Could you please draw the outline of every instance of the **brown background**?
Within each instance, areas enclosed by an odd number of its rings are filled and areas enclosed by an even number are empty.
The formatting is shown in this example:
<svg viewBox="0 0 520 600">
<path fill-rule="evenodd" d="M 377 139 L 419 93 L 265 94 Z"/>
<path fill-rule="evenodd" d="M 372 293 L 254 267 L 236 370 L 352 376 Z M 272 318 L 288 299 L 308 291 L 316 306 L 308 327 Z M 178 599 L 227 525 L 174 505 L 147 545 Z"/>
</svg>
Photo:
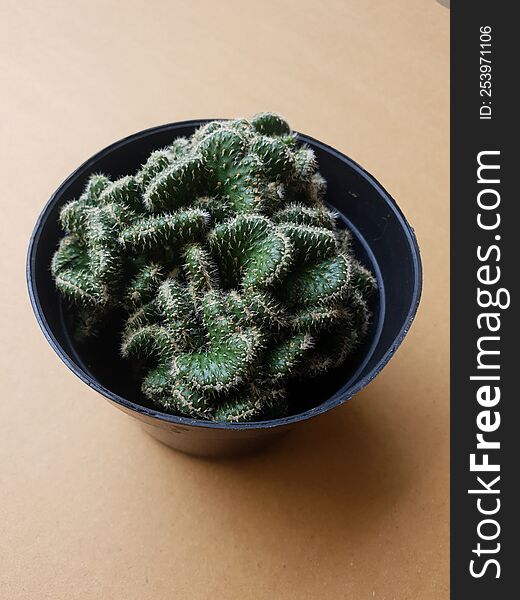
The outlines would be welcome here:
<svg viewBox="0 0 520 600">
<path fill-rule="evenodd" d="M 1 146 L 1 272 L 0 535 L 0 597 L 8 599 L 145 598 L 233 599 L 433 599 L 448 598 L 448 96 L 449 11 L 433 0 L 308 0 L 108 1 L 0 0 Z M 44 340 L 29 307 L 24 280 L 24 260 L 29 235 L 43 204 L 65 176 L 87 157 L 118 138 L 155 124 L 192 118 L 249 116 L 261 110 L 281 111 L 295 127 L 347 153 L 378 177 L 394 196 L 417 231 L 424 261 L 425 285 L 420 313 L 403 347 L 376 381 L 346 406 L 305 425 L 263 454 L 238 460 L 208 461 L 177 454 L 148 437 L 135 423 L 92 392 L 65 368 Z"/>
</svg>

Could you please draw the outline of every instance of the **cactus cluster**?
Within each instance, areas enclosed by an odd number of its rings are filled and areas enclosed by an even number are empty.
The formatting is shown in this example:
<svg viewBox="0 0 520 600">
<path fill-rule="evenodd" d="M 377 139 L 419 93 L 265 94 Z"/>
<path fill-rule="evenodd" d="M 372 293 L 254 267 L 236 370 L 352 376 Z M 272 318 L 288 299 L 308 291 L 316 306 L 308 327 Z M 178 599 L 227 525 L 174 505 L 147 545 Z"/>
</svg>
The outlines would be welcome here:
<svg viewBox="0 0 520 600">
<path fill-rule="evenodd" d="M 53 258 L 52 271 L 58 290 L 72 302 L 79 338 L 96 336 L 115 309 L 124 309 L 126 316 L 120 351 L 140 368 L 143 394 L 164 410 L 199 419 L 246 421 L 278 418 L 287 414 L 287 383 L 292 378 L 317 375 L 341 364 L 363 339 L 369 322 L 367 300 L 377 287 L 373 275 L 353 257 L 350 232 L 339 226 L 335 214 L 324 204 L 325 181 L 318 172 L 313 150 L 299 144 L 286 121 L 273 113 L 262 113 L 249 120 L 212 121 L 199 128 L 191 138 L 176 139 L 169 147 L 153 152 L 137 173 L 112 181 L 102 173 L 91 176 L 82 195 L 64 206 L 59 217 L 65 234 Z"/>
</svg>

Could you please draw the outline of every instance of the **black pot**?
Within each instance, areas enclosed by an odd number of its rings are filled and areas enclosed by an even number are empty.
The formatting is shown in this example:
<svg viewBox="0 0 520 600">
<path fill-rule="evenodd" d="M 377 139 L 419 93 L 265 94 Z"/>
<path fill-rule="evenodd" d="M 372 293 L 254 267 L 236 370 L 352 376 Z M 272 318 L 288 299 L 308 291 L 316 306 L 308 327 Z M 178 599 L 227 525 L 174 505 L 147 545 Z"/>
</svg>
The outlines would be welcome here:
<svg viewBox="0 0 520 600">
<path fill-rule="evenodd" d="M 146 431 L 171 447 L 197 455 L 219 456 L 243 453 L 257 448 L 293 428 L 296 424 L 340 405 L 362 389 L 381 371 L 402 341 L 411 325 L 419 303 L 422 283 L 421 261 L 414 233 L 395 202 L 374 178 L 353 161 L 325 144 L 301 134 L 297 137 L 315 150 L 321 172 L 328 184 L 327 199 L 355 234 L 356 254 L 377 276 L 379 291 L 372 307 L 373 317 L 368 338 L 356 355 L 348 360 L 348 365 L 317 379 L 294 385 L 291 391 L 293 414 L 285 418 L 269 421 L 238 424 L 211 422 L 181 417 L 161 412 L 143 397 L 127 363 L 119 357 L 117 327 L 92 345 L 79 347 L 73 342 L 68 325 L 68 309 L 55 288 L 49 269 L 52 256 L 62 235 L 58 219 L 60 207 L 80 194 L 89 176 L 96 172 L 104 172 L 115 178 L 137 170 L 151 152 L 167 145 L 176 137 L 191 135 L 196 128 L 205 122 L 197 120 L 165 125 L 139 132 L 113 144 L 90 158 L 67 178 L 49 200 L 37 222 L 30 243 L 27 262 L 27 281 L 33 310 L 47 340 L 66 365 L 82 380 L 116 406 L 140 421 Z"/>
</svg>

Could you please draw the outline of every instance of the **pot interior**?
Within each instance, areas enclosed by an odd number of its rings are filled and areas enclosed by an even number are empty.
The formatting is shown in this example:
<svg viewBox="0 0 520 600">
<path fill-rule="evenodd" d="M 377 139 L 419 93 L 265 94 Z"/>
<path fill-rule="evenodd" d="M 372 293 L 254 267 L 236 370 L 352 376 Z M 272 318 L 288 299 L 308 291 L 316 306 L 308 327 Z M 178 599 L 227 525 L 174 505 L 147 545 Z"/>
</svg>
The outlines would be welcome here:
<svg viewBox="0 0 520 600">
<path fill-rule="evenodd" d="M 372 379 L 386 363 L 404 336 L 413 318 L 419 300 L 421 277 L 418 250 L 411 230 L 394 202 L 371 176 L 356 164 L 332 149 L 301 134 L 299 139 L 313 148 L 316 153 L 320 171 L 327 181 L 327 202 L 340 213 L 343 224 L 351 229 L 354 235 L 354 246 L 357 258 L 377 276 L 379 290 L 371 302 L 372 320 L 367 338 L 355 354 L 348 358 L 344 365 L 322 376 L 290 385 L 291 413 L 295 415 L 307 411 L 322 411 L 348 398 Z M 29 288 L 37 317 L 47 337 L 60 356 L 73 371 L 91 386 L 117 402 L 130 403 L 159 412 L 142 394 L 129 362 L 120 357 L 119 350 L 122 315 L 113 317 L 110 328 L 93 343 L 78 345 L 71 336 L 71 312 L 56 290 L 49 269 L 52 256 L 63 234 L 58 221 L 59 211 L 64 204 L 80 194 L 89 176 L 96 172 L 104 172 L 115 178 L 136 171 L 153 150 L 166 146 L 176 137 L 190 135 L 201 122 L 197 121 L 161 127 L 134 135 L 111 146 L 90 159 L 69 177 L 51 199 L 42 214 L 33 234 L 28 261 Z"/>
</svg>

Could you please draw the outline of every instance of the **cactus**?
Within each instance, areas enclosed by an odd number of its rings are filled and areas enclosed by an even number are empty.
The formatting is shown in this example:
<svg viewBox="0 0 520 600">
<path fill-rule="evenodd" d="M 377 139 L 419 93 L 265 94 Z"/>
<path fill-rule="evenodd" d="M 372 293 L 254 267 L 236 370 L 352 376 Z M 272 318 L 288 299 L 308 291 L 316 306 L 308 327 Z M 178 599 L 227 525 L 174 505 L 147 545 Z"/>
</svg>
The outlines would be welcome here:
<svg viewBox="0 0 520 600">
<path fill-rule="evenodd" d="M 335 214 L 324 205 L 325 182 L 318 172 L 313 150 L 298 144 L 286 121 L 277 115 L 263 112 L 250 120 L 214 121 L 199 128 L 190 139 L 176 139 L 170 146 L 152 153 L 137 173 L 112 181 L 106 175 L 92 175 L 80 197 L 64 206 L 59 217 L 65 233 L 51 263 L 57 288 L 75 307 L 76 335 L 81 339 L 96 336 L 115 309 L 124 309 L 126 317 L 120 351 L 141 368 L 143 394 L 164 410 L 195 418 L 234 421 L 247 421 L 277 418 L 288 414 L 287 385 L 291 379 L 320 374 L 340 365 L 365 338 L 370 316 L 366 301 L 376 288 L 374 276 L 353 257 L 350 231 L 339 226 Z"/>
</svg>

